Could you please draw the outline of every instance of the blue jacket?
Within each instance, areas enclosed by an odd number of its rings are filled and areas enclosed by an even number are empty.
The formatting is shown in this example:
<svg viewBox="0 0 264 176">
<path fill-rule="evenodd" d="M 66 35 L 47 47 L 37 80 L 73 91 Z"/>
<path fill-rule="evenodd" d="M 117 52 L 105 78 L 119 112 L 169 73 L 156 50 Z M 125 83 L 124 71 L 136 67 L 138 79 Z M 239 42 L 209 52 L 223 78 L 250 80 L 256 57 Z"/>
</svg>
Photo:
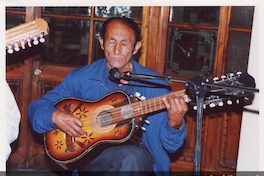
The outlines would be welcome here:
<svg viewBox="0 0 264 176">
<path fill-rule="evenodd" d="M 44 96 L 39 98 L 28 107 L 28 116 L 34 130 L 39 133 L 44 133 L 57 127 L 52 122 L 51 118 L 53 113 L 56 109 L 53 105 L 60 99 L 68 97 L 74 97 L 94 101 L 109 93 L 116 90 L 122 90 L 131 95 L 137 92 L 146 97 L 147 99 L 171 93 L 169 85 L 166 81 L 157 79 L 147 79 L 151 82 L 161 84 L 157 88 L 153 85 L 135 81 L 129 81 L 129 84 L 120 86 L 116 83 L 111 81 L 108 77 L 109 68 L 107 66 L 106 59 L 101 59 L 89 65 L 84 66 L 71 71 L 59 85 L 54 89 L 45 94 Z M 143 135 L 141 143 L 145 144 L 156 162 L 153 166 L 154 171 L 169 171 L 170 165 L 170 160 L 166 152 L 175 153 L 179 147 L 181 147 L 184 141 L 186 135 L 185 122 L 183 122 L 180 130 L 176 130 L 169 125 L 167 117 L 167 112 L 164 111 L 147 118 L 150 124 L 144 126 L 146 129 Z M 159 76 L 159 74 L 151 70 L 140 65 L 132 59 L 133 68 L 132 73 L 152 75 Z"/>
</svg>

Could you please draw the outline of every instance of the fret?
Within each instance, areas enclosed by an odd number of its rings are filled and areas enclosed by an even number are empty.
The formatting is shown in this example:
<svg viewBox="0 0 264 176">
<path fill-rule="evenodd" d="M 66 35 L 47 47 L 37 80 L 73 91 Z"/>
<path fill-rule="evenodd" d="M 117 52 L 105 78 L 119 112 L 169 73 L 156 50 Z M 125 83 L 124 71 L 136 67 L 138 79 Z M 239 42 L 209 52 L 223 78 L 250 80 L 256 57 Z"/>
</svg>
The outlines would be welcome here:
<svg viewBox="0 0 264 176">
<path fill-rule="evenodd" d="M 152 110 L 151 100 L 153 99 L 150 99 L 149 104 L 150 108 L 150 112 L 154 112 Z"/>
<path fill-rule="evenodd" d="M 155 111 L 157 111 L 156 101 L 155 97 L 154 99 Z"/>
<path fill-rule="evenodd" d="M 162 99 L 162 97 L 159 97 L 160 101 L 159 99 L 160 109 L 162 109 L 162 104 L 163 106 L 162 102 L 163 104 Z"/>
<path fill-rule="evenodd" d="M 143 101 L 144 103 L 146 114 L 150 113 L 148 111 L 146 102 L 150 100 L 145 100 Z"/>
<path fill-rule="evenodd" d="M 142 115 L 141 108 L 139 107 L 135 107 L 134 110 L 134 112 L 138 112 L 137 113 L 141 112 Z"/>
<path fill-rule="evenodd" d="M 142 104 L 142 102 L 140 102 L 141 112 L 142 112 L 141 115 L 143 115 L 144 114 Z"/>
</svg>

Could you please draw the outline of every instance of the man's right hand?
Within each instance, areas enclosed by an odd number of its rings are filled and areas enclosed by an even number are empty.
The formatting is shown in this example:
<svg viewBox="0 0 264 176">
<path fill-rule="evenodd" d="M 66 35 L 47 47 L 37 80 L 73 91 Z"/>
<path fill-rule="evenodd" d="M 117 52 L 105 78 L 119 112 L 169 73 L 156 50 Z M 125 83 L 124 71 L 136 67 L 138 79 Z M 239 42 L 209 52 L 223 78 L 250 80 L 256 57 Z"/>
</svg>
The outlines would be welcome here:
<svg viewBox="0 0 264 176">
<path fill-rule="evenodd" d="M 69 135 L 73 137 L 78 137 L 86 133 L 82 130 L 83 122 L 78 119 L 71 114 L 70 113 L 58 110 L 54 112 L 52 116 L 52 122 L 57 125 L 58 128 L 63 131 Z"/>
</svg>

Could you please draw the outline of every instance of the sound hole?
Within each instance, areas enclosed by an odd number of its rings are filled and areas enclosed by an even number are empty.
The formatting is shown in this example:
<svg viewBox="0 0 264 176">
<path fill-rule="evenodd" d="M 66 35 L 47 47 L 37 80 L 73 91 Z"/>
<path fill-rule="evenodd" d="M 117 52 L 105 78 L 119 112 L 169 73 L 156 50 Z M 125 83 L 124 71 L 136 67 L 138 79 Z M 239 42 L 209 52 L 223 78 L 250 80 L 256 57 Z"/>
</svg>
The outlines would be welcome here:
<svg viewBox="0 0 264 176">
<path fill-rule="evenodd" d="M 112 121 L 112 117 L 111 113 L 104 111 L 100 113 L 97 119 L 97 123 L 102 127 L 105 127 L 110 125 Z"/>
</svg>

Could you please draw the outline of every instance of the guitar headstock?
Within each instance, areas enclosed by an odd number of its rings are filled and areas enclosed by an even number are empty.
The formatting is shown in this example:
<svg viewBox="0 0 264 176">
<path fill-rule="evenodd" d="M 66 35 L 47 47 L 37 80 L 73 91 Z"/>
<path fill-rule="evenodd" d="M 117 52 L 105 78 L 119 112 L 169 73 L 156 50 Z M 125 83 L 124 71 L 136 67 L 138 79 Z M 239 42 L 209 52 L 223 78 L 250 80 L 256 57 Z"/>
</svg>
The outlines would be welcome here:
<svg viewBox="0 0 264 176">
<path fill-rule="evenodd" d="M 251 98 L 254 91 L 253 91 L 255 87 L 255 81 L 253 77 L 247 73 L 238 72 L 236 73 L 231 73 L 224 75 L 223 74 L 220 78 L 216 77 L 211 80 L 205 79 L 204 82 L 198 83 L 202 85 L 198 85 L 203 88 L 203 86 L 207 87 L 207 91 L 204 97 L 204 103 L 203 108 L 206 109 L 207 107 L 212 108 L 216 107 L 217 106 L 221 107 L 226 105 L 228 106 L 241 104 L 245 102 L 248 102 L 250 98 Z M 192 107 L 195 111 L 198 108 L 195 106 Z M 194 98 L 193 96 L 193 100 L 195 101 Z"/>
<path fill-rule="evenodd" d="M 244 97 L 251 96 L 253 92 L 252 91 L 255 87 L 256 86 L 255 81 L 253 77 L 247 73 L 238 72 L 236 73 L 231 73 L 224 75 L 221 76 L 221 78 L 215 77 L 212 82 L 211 82 L 213 86 L 211 86 L 210 92 L 213 93 L 219 93 L 229 96 L 227 95 L 239 97 Z"/>
<path fill-rule="evenodd" d="M 24 50 L 26 46 L 30 47 L 32 46 L 31 41 L 36 46 L 39 42 L 44 43 L 45 41 L 44 36 L 48 34 L 49 30 L 49 27 L 47 22 L 41 18 L 37 19 L 20 25 L 6 30 L 6 49 L 9 54 L 11 54 L 15 51 L 19 51 L 21 47 Z"/>
</svg>

